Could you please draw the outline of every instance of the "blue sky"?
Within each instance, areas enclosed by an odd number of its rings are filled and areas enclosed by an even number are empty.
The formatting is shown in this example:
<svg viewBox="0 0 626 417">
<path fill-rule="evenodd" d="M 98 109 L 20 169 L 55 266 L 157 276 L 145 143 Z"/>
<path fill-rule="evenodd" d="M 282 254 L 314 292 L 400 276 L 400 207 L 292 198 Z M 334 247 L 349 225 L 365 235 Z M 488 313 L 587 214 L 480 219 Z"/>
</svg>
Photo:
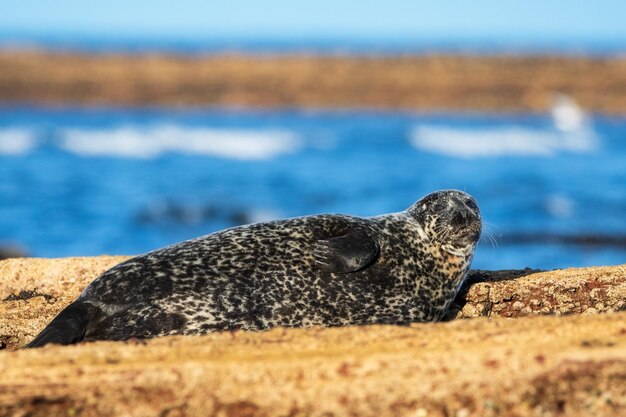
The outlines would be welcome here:
<svg viewBox="0 0 626 417">
<path fill-rule="evenodd" d="M 306 2 L 294 0 L 268 0 L 248 1 L 238 0 L 210 1 L 112 0 L 108 1 L 18 0 L 0 2 L 0 32 L 5 34 L 70 35 L 84 35 L 106 37 L 189 38 L 212 37 L 235 37 L 239 38 L 264 37 L 288 39 L 292 37 L 325 38 L 407 39 L 416 38 L 449 39 L 462 38 L 491 39 L 499 37 L 520 40 L 560 40 L 565 39 L 588 40 L 626 40 L 626 0 L 599 0 L 589 1 L 559 0 L 531 1 L 462 0 L 396 1 L 322 0 Z"/>
</svg>

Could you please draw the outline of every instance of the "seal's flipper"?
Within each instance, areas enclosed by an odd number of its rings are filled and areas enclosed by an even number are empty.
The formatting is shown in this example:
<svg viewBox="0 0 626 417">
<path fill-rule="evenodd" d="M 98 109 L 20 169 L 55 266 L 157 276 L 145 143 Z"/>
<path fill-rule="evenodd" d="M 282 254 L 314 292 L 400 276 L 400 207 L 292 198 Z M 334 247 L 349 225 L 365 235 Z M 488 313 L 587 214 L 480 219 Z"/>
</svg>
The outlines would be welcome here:
<svg viewBox="0 0 626 417">
<path fill-rule="evenodd" d="M 379 251 L 379 247 L 375 240 L 362 228 L 350 229 L 345 235 L 318 241 L 314 250 L 315 261 L 318 267 L 328 272 L 341 273 L 355 272 L 368 266 L 378 257 Z"/>
<path fill-rule="evenodd" d="M 75 301 L 59 313 L 41 333 L 25 347 L 28 348 L 40 347 L 50 343 L 66 345 L 78 342 L 83 339 L 87 326 L 91 318 L 90 314 L 92 309 L 87 308 L 91 306 L 79 301 Z"/>
</svg>

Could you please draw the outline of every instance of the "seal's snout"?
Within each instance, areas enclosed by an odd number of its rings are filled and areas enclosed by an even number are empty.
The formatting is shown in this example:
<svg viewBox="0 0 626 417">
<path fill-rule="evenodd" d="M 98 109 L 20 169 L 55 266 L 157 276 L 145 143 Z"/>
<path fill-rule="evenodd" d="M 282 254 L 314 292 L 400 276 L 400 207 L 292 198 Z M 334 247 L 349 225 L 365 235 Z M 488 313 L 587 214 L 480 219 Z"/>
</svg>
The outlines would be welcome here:
<svg viewBox="0 0 626 417">
<path fill-rule="evenodd" d="M 450 224 L 457 232 L 452 234 L 458 238 L 458 243 L 462 244 L 466 244 L 477 241 L 479 239 L 481 231 L 481 223 L 479 215 L 476 211 L 469 207 L 464 202 L 457 202 L 455 206 L 450 218 Z"/>
<path fill-rule="evenodd" d="M 462 191 L 456 190 L 442 190 L 427 195 L 407 210 L 422 226 L 428 235 L 432 236 L 437 241 L 457 247 L 468 247 L 474 245 L 480 236 L 482 226 L 481 221 L 480 211 L 476 202 L 472 196 Z"/>
<path fill-rule="evenodd" d="M 468 195 L 464 198 L 462 198 L 455 196 L 450 199 L 452 207 L 451 225 L 459 227 L 469 227 L 479 218 L 478 207 L 474 199 Z"/>
<path fill-rule="evenodd" d="M 452 216 L 451 224 L 456 227 L 466 226 L 469 225 L 468 213 L 464 212 L 466 211 L 462 209 L 457 209 Z"/>
</svg>

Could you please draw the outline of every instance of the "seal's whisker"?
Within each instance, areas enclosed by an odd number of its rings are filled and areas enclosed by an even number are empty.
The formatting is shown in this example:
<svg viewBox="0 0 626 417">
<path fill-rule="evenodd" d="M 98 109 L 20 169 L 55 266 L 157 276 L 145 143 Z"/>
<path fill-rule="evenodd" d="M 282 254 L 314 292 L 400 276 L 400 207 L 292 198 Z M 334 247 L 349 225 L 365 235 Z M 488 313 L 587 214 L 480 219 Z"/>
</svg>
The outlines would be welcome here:
<svg viewBox="0 0 626 417">
<path fill-rule="evenodd" d="M 437 239 L 438 241 L 443 243 L 449 236 L 450 232 L 450 230 L 445 228 L 441 228 L 444 229 L 438 233 L 436 231 L 437 235 Z"/>
<path fill-rule="evenodd" d="M 447 238 L 447 235 L 449 231 L 442 225 L 438 225 L 434 228 L 435 234 L 435 238 L 436 240 L 441 242 Z"/>
<path fill-rule="evenodd" d="M 499 226 L 498 226 L 493 223 L 486 221 L 483 220 L 483 224 L 487 226 L 495 228 L 499 228 Z"/>
<path fill-rule="evenodd" d="M 492 246 L 492 247 L 497 248 L 499 247 L 499 245 L 496 239 L 490 231 L 485 230 L 483 234 L 490 242 Z"/>
<path fill-rule="evenodd" d="M 494 237 L 492 233 L 487 231 L 488 232 L 486 232 L 491 241 L 495 248 L 498 248 L 499 246 L 499 245 L 496 238 Z"/>
</svg>

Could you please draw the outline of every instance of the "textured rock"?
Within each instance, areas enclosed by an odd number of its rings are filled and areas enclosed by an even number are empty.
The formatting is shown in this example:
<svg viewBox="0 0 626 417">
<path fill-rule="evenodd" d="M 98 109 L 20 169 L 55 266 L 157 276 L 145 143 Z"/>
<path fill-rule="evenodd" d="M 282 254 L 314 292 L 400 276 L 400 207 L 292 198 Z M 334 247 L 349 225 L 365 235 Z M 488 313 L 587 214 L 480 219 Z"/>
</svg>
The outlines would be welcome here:
<svg viewBox="0 0 626 417">
<path fill-rule="evenodd" d="M 561 270 L 546 272 L 538 272 L 529 270 L 511 271 L 472 271 L 467 284 L 457 298 L 448 318 L 464 318 L 484 316 L 518 317 L 528 315 L 585 313 L 589 314 L 626 309 L 626 265 L 622 266 Z M 79 295 L 83 288 L 105 270 L 128 258 L 104 256 L 89 258 L 39 259 L 35 258 L 0 260 L 0 343 L 11 349 L 17 348 L 30 340 L 63 308 Z"/>
<path fill-rule="evenodd" d="M 596 314 L 596 313 L 626 310 L 626 266 L 582 268 L 548 271 L 519 270 L 515 271 L 471 271 L 466 284 L 457 297 L 447 318 L 467 318 L 483 316 L 517 317 L 529 315 Z"/>
<path fill-rule="evenodd" d="M 224 332 L 198 337 L 169 337 L 146 341 L 104 342 L 11 351 L 33 337 L 58 311 L 74 299 L 91 280 L 126 257 L 54 259 L 15 259 L 0 261 L 0 340 L 10 349 L 0 352 L 0 416 L 100 416 L 117 415 L 140 416 L 355 416 L 466 417 L 477 416 L 626 416 L 626 312 L 593 313 L 624 309 L 626 297 L 626 266 L 541 272 L 529 271 L 473 271 L 463 292 L 459 296 L 449 318 L 487 316 L 470 320 L 416 324 L 409 326 L 371 326 L 342 328 L 278 329 L 260 333 Z M 556 315 L 551 317 L 505 318 L 543 314 Z"/>
<path fill-rule="evenodd" d="M 155 415 L 172 416 L 406 416 L 626 416 L 626 312 L 585 316 L 475 319 L 438 323 L 415 324 L 409 327 L 375 326 L 341 328 L 281 329 L 257 333 L 227 332 L 198 337 L 169 337 L 143 342 L 97 342 L 66 347 L 52 346 L 35 349 L 0 353 L 0 415 L 61 416 Z"/>
</svg>

